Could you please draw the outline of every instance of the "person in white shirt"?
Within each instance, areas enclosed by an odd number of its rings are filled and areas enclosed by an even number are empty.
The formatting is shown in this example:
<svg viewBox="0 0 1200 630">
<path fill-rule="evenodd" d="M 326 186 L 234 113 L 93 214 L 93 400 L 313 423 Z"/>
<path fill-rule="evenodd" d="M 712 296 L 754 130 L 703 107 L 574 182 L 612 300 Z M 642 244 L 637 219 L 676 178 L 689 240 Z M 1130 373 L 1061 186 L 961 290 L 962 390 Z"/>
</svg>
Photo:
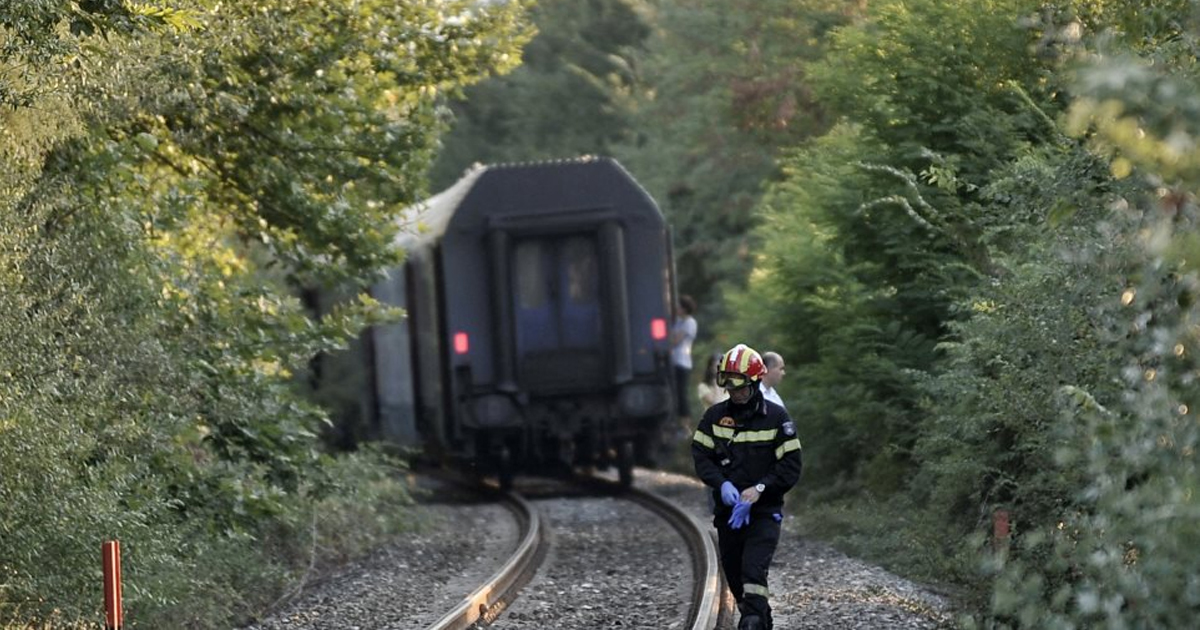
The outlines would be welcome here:
<svg viewBox="0 0 1200 630">
<path fill-rule="evenodd" d="M 689 401 L 691 397 L 691 386 L 690 376 L 693 368 L 692 355 L 692 346 L 699 329 L 694 315 L 696 308 L 696 302 L 688 295 L 681 295 L 678 300 L 678 308 L 671 334 L 672 349 L 671 353 L 675 374 L 676 413 L 681 423 L 690 428 L 691 418 Z"/>
<path fill-rule="evenodd" d="M 763 352 L 762 358 L 767 370 L 759 383 L 765 400 L 773 402 L 786 409 L 786 405 L 775 389 L 786 373 L 784 361 L 781 355 L 775 352 Z"/>
</svg>

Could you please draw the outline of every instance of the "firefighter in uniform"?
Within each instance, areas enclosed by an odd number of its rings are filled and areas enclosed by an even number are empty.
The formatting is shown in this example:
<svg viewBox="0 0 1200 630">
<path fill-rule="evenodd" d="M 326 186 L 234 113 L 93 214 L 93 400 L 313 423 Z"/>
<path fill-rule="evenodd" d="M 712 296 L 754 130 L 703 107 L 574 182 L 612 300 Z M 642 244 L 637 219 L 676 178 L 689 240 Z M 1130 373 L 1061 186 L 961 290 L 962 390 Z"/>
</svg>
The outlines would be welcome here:
<svg viewBox="0 0 1200 630">
<path fill-rule="evenodd" d="M 697 475 L 713 492 L 714 524 L 717 528 L 722 567 L 729 586 L 741 612 L 738 630 L 770 630 L 773 624 L 768 597 L 768 571 L 780 534 L 783 515 L 783 497 L 800 478 L 802 467 L 801 447 L 794 423 L 784 408 L 763 398 L 759 385 L 766 368 L 759 353 L 740 343 L 723 355 L 718 366 L 718 384 L 729 391 L 730 397 L 711 406 L 702 417 L 693 438 L 692 453 Z"/>
</svg>

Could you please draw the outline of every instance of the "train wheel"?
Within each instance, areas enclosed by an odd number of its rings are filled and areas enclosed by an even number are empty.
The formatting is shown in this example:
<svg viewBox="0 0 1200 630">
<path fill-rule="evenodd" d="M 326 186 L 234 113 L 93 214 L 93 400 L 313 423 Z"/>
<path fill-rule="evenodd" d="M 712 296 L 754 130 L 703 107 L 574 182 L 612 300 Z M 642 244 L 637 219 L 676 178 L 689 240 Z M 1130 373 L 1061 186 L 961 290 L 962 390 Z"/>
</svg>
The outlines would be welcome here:
<svg viewBox="0 0 1200 630">
<path fill-rule="evenodd" d="M 511 451 L 508 446 L 502 446 L 499 451 L 498 456 L 498 480 L 501 490 L 508 491 L 512 489 L 515 474 L 514 469 L 514 465 Z"/>
<path fill-rule="evenodd" d="M 634 445 L 632 441 L 627 440 L 620 443 L 618 454 L 618 474 L 620 486 L 624 488 L 628 488 L 632 486 L 633 480 L 634 456 Z"/>
</svg>

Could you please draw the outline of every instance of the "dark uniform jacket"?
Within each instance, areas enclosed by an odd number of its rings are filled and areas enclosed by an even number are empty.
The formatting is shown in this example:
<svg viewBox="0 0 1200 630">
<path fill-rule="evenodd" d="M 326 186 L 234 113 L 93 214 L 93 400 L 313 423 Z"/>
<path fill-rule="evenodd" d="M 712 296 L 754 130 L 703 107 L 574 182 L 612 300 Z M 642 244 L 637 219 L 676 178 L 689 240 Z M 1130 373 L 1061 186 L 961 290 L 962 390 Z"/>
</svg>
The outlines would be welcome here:
<svg viewBox="0 0 1200 630">
<path fill-rule="evenodd" d="M 732 509 L 721 501 L 720 489 L 724 481 L 731 481 L 739 492 L 760 482 L 767 487 L 751 510 L 752 514 L 775 513 L 781 509 L 784 495 L 799 481 L 802 470 L 802 453 L 794 422 L 783 407 L 764 399 L 756 387 L 753 397 L 745 405 L 735 405 L 729 400 L 716 403 L 705 412 L 693 437 L 692 452 L 697 476 L 712 489 L 716 514 L 727 513 Z"/>
</svg>

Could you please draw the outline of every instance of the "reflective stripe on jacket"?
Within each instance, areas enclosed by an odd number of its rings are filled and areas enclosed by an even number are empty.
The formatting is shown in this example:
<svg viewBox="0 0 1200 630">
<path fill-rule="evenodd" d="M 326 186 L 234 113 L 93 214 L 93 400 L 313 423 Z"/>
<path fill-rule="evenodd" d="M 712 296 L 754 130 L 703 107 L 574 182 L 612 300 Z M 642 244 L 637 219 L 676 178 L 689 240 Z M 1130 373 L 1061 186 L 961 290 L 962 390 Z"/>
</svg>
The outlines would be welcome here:
<svg viewBox="0 0 1200 630">
<path fill-rule="evenodd" d="M 741 413 L 736 413 L 736 407 L 728 400 L 717 403 L 705 412 L 693 437 L 692 452 L 697 476 L 713 490 L 716 513 L 731 510 L 720 500 L 720 488 L 724 481 L 730 481 L 741 491 L 758 483 L 766 484 L 766 490 L 752 508 L 752 513 L 777 512 L 782 505 L 784 496 L 800 478 L 802 470 L 802 451 L 794 423 L 784 408 L 764 400 L 760 392 L 756 392 L 749 403 L 751 409 L 742 408 Z"/>
</svg>

